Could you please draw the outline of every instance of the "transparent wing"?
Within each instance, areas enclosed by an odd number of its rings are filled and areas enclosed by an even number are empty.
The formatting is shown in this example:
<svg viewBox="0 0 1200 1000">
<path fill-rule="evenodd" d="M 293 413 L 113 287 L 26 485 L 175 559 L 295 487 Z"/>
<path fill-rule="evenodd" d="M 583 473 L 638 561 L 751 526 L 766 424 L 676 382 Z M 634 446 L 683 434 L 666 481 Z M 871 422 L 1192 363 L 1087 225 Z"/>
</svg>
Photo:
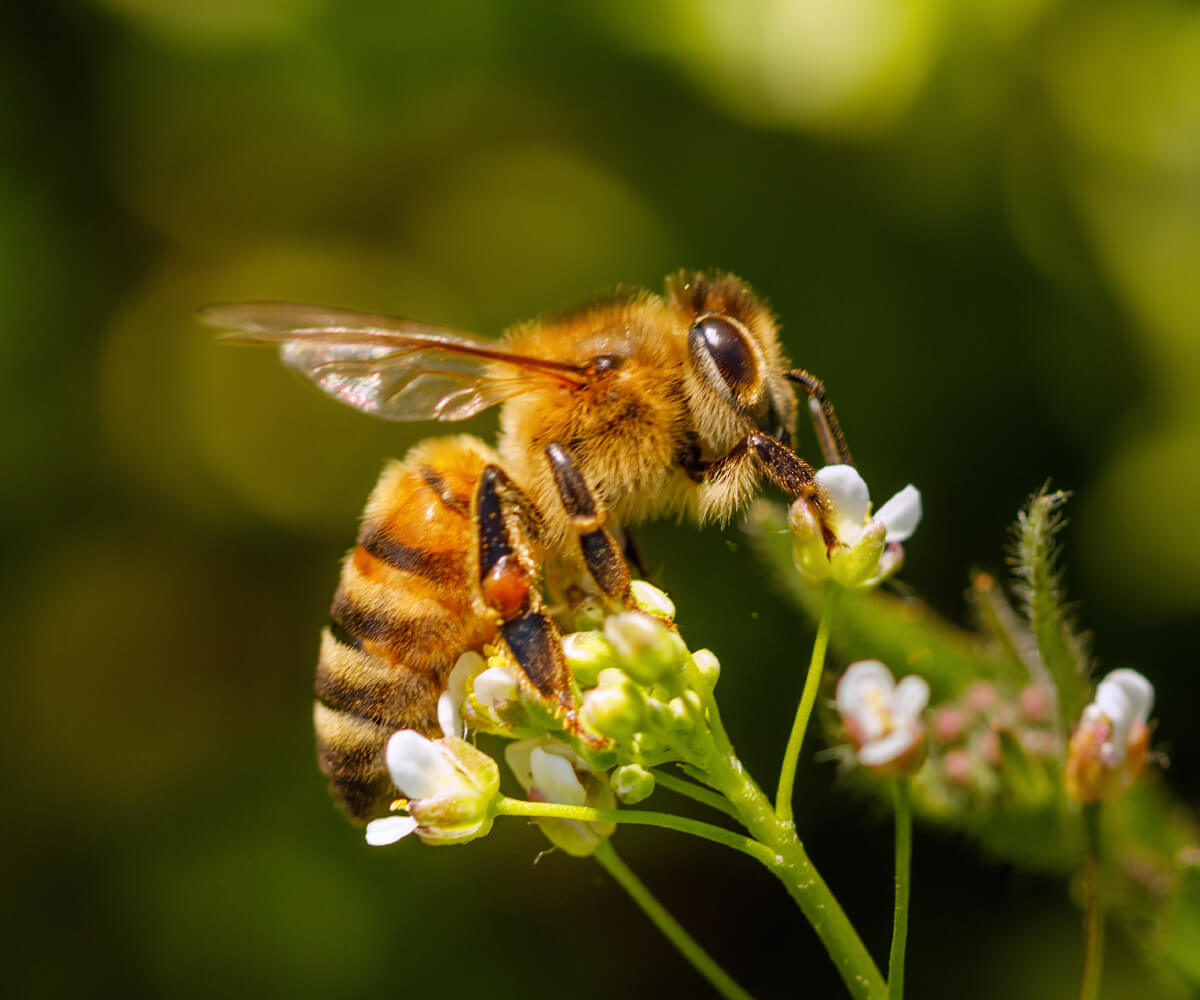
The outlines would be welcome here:
<svg viewBox="0 0 1200 1000">
<path fill-rule="evenodd" d="M 260 302 L 206 307 L 200 314 L 207 323 L 236 331 L 230 338 L 238 342 L 278 344 L 282 361 L 332 396 L 357 409 L 390 420 L 462 420 L 548 379 L 568 384 L 580 383 L 584 371 L 578 366 L 515 354 L 492 342 L 450 330 L 393 317 L 278 302 Z"/>
</svg>

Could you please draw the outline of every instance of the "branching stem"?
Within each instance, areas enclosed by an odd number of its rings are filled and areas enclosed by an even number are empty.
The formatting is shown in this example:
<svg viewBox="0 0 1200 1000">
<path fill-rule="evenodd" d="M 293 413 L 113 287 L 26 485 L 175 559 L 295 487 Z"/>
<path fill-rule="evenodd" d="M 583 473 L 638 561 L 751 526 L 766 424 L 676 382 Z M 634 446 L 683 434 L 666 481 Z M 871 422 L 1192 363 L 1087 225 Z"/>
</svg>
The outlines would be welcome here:
<svg viewBox="0 0 1200 1000">
<path fill-rule="evenodd" d="M 546 802 L 530 802 L 501 796 L 492 806 L 495 815 L 522 816 L 534 819 L 562 819 L 590 823 L 620 823 L 655 826 L 693 835 L 737 850 L 768 866 L 774 865 L 777 860 L 774 854 L 764 845 L 750 838 L 711 824 L 667 813 L 629 809 L 597 809 L 586 806 L 576 806 Z"/>
</svg>

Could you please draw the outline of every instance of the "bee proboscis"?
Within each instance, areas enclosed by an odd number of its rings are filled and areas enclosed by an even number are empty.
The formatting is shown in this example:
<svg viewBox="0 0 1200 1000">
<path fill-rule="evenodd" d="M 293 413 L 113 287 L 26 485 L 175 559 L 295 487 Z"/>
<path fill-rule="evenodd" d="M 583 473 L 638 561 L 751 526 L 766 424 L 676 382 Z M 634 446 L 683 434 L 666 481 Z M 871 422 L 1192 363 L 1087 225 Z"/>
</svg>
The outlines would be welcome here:
<svg viewBox="0 0 1200 1000">
<path fill-rule="evenodd" d="M 469 435 L 428 439 L 386 466 L 366 505 L 356 546 L 345 560 L 320 649 L 314 710 L 319 762 L 351 817 L 369 819 L 396 796 L 384 762 L 386 740 L 401 727 L 438 735 L 437 701 L 460 654 L 502 639 L 532 686 L 557 705 L 565 725 L 573 726 L 576 709 L 557 627 L 547 613 L 539 584 L 546 560 L 558 560 L 580 574 L 610 604 L 629 603 L 630 572 L 617 538 L 631 524 L 673 512 L 701 522 L 726 519 L 749 503 L 764 477 L 793 500 L 805 499 L 822 518 L 826 502 L 809 467 L 790 447 L 797 409 L 792 384 L 803 387 L 826 461 L 851 461 L 842 433 L 819 380 L 785 362 L 772 313 L 736 277 L 680 273 L 668 279 L 664 295 L 625 291 L 570 313 L 518 325 L 497 342 L 392 317 L 276 302 L 213 306 L 203 312 L 207 322 L 239 331 L 237 340 L 279 344 L 282 360 L 339 401 L 384 419 L 457 421 L 500 404 L 500 436 L 495 448 Z"/>
</svg>

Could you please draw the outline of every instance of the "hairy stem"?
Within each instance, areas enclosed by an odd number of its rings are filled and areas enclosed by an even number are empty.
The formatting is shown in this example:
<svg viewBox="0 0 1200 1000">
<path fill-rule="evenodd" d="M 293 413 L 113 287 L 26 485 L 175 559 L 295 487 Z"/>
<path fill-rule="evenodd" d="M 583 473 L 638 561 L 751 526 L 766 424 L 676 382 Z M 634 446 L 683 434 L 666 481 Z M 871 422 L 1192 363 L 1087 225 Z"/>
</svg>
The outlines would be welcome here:
<svg viewBox="0 0 1200 1000">
<path fill-rule="evenodd" d="M 912 827 L 909 780 L 901 777 L 894 785 L 895 818 L 895 899 L 893 932 L 890 952 L 888 982 L 890 1000 L 902 1000 L 903 994 L 905 959 L 909 907 Z"/>
<path fill-rule="evenodd" d="M 592 855 L 625 891 L 662 933 L 722 997 L 732 1000 L 750 1000 L 750 995 L 722 969 L 663 906 L 618 856 L 610 842 L 605 840 Z"/>
<path fill-rule="evenodd" d="M 799 756 L 808 724 L 821 682 L 832 620 L 840 588 L 830 580 L 825 585 L 822 612 L 810 660 L 807 676 L 782 763 L 776 798 L 776 813 L 781 821 L 789 824 L 793 822 L 793 790 Z"/>
</svg>

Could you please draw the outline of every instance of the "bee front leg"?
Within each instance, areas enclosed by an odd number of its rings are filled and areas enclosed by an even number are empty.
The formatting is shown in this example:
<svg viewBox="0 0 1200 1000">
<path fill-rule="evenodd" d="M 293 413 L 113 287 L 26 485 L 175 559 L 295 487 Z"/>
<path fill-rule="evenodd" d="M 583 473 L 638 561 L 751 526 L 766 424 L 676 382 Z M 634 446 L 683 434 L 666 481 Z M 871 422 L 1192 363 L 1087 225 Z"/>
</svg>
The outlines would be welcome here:
<svg viewBox="0 0 1200 1000">
<path fill-rule="evenodd" d="M 515 504 L 529 521 L 533 510 L 525 496 L 498 466 L 490 465 L 484 469 L 476 494 L 475 513 L 478 534 L 480 591 L 485 602 L 501 618 L 500 631 L 520 668 L 541 694 L 557 700 L 570 719 L 574 717 L 575 705 L 569 670 L 562 653 L 561 636 L 556 626 L 543 611 L 535 576 L 520 557 L 512 535 L 517 526 L 510 514 Z"/>
<path fill-rule="evenodd" d="M 577 533 L 584 561 L 591 575 L 602 593 L 611 600 L 626 602 L 630 593 L 630 572 L 624 556 L 611 534 L 603 526 L 606 516 L 603 503 L 591 490 L 576 466 L 561 445 L 553 442 L 544 449 L 561 499 L 572 529 Z"/>
<path fill-rule="evenodd" d="M 854 464 L 843 433 L 831 403 L 827 400 L 823 383 L 804 370 L 798 369 L 785 373 L 787 379 L 801 386 L 808 398 L 809 411 L 826 464 Z"/>
<path fill-rule="evenodd" d="M 755 431 L 748 434 L 729 452 L 711 463 L 685 462 L 684 468 L 693 480 L 700 483 L 712 482 L 733 474 L 746 462 L 757 462 L 767 480 L 793 501 L 802 500 L 808 504 L 822 526 L 826 526 L 829 507 L 828 497 L 816 481 L 813 468 L 788 447 L 777 439 L 760 431 Z M 836 540 L 829 527 L 823 527 L 827 545 L 832 545 Z"/>
</svg>

